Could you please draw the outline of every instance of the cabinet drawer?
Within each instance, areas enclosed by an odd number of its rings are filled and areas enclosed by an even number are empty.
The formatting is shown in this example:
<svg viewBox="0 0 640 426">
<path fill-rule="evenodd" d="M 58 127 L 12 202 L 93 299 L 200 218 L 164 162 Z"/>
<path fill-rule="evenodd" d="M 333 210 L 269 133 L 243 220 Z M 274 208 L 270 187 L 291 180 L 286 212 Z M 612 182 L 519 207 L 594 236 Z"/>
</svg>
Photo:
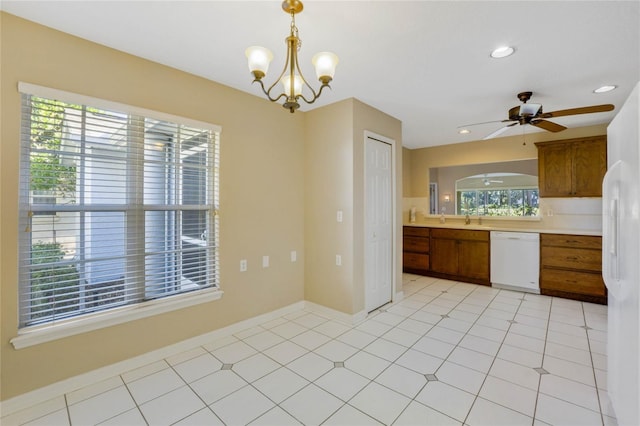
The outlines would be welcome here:
<svg viewBox="0 0 640 426">
<path fill-rule="evenodd" d="M 599 272 L 602 270 L 602 258 L 600 250 L 584 249 L 557 247 L 541 247 L 541 265 L 562 268 L 566 268 Z"/>
<path fill-rule="evenodd" d="M 604 282 L 600 274 L 561 270 L 546 268 L 542 268 L 540 278 L 540 289 L 556 290 L 571 293 L 583 294 L 599 296 L 605 296 L 606 294 Z"/>
<path fill-rule="evenodd" d="M 403 235 L 408 236 L 413 236 L 426 237 L 428 238 L 430 234 L 430 232 L 429 234 L 430 228 L 422 227 L 418 227 L 404 226 L 403 229 Z"/>
<path fill-rule="evenodd" d="M 403 237 L 403 251 L 413 252 L 428 253 L 429 251 L 429 238 L 408 236 Z"/>
<path fill-rule="evenodd" d="M 447 229 L 442 229 L 434 228 L 430 230 L 433 238 L 440 238 L 462 240 L 489 241 L 489 231 L 473 230 Z"/>
<path fill-rule="evenodd" d="M 568 247 L 583 248 L 596 249 L 601 250 L 601 237 L 597 236 L 566 235 L 564 234 L 541 234 L 540 237 L 541 246 L 551 246 Z"/>
<path fill-rule="evenodd" d="M 427 254 L 414 253 L 408 252 L 403 252 L 403 268 L 408 269 L 414 269 L 425 270 L 425 271 L 429 269 L 429 255 Z"/>
</svg>

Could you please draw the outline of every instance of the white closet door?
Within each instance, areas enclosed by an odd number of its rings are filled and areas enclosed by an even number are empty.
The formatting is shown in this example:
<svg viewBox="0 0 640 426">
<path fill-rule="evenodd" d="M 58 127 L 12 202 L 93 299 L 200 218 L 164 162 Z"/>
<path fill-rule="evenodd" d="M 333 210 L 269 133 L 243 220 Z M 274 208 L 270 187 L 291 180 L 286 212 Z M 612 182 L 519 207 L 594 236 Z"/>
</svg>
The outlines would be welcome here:
<svg viewBox="0 0 640 426">
<path fill-rule="evenodd" d="M 370 312 L 392 300 L 393 248 L 392 197 L 392 145 L 367 136 L 365 144 L 365 260 L 366 311 Z"/>
</svg>

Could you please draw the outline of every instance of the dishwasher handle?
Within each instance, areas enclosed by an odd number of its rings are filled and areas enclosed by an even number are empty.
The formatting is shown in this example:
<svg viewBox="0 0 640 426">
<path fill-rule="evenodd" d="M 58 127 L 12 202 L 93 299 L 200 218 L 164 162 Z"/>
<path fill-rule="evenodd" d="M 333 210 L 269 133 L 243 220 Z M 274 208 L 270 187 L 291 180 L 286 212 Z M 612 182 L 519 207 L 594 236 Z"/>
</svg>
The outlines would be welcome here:
<svg viewBox="0 0 640 426">
<path fill-rule="evenodd" d="M 495 231 L 491 231 L 491 240 L 505 240 L 528 241 L 539 241 L 539 233 L 533 233 L 529 232 L 525 233 L 523 232 Z"/>
</svg>

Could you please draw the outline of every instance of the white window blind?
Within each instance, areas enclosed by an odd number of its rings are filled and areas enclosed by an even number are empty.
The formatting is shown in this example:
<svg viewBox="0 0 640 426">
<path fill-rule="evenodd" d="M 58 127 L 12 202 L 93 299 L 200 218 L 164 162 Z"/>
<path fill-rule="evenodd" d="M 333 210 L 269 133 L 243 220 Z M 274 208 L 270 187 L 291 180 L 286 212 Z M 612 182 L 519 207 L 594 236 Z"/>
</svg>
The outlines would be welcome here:
<svg viewBox="0 0 640 426">
<path fill-rule="evenodd" d="M 215 126 L 196 126 L 192 121 L 168 120 L 166 115 L 142 114 L 111 108 L 81 104 L 23 93 L 22 97 L 20 202 L 19 293 L 19 320 L 21 328 L 180 294 L 219 286 L 218 237 L 218 210 L 219 132 Z"/>
</svg>

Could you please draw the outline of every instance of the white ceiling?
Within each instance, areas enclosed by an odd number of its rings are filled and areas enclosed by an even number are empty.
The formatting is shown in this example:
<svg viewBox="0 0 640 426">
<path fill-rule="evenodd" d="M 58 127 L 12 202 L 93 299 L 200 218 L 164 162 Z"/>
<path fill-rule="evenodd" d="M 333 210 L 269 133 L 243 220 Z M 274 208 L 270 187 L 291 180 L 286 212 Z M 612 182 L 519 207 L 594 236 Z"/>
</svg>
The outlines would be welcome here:
<svg viewBox="0 0 640 426">
<path fill-rule="evenodd" d="M 619 109 L 640 76 L 640 1 L 335 1 L 305 0 L 305 10 L 295 18 L 303 46 L 299 54 L 304 75 L 311 81 L 316 77 L 309 60 L 318 51 L 334 51 L 340 59 L 331 91 L 325 91 L 313 108 L 353 97 L 401 120 L 403 124 L 403 145 L 411 149 L 480 139 L 503 125 L 498 123 L 473 126 L 469 135 L 458 135 L 457 127 L 465 124 L 505 119 L 509 108 L 520 104 L 515 95 L 522 91 L 533 91 L 532 103 L 541 103 L 546 111 L 609 103 Z M 271 83 L 283 65 L 285 50 L 284 40 L 289 30 L 289 16 L 281 10 L 279 1 L 110 1 L 2 0 L 1 7 L 5 11 L 92 41 L 201 76 L 258 96 L 262 96 L 246 66 L 245 47 L 261 44 L 274 52 L 274 58 L 266 82 Z M 615 111 L 552 119 L 569 128 L 610 122 Z M 489 57 L 490 50 L 504 44 L 515 46 L 517 52 L 511 57 L 496 60 Z M 595 95 L 592 90 L 604 84 L 619 85 L 616 91 Z M 523 133 L 522 126 L 514 126 L 500 136 L 509 136 Z M 526 133 L 540 130 L 526 125 Z"/>
</svg>

